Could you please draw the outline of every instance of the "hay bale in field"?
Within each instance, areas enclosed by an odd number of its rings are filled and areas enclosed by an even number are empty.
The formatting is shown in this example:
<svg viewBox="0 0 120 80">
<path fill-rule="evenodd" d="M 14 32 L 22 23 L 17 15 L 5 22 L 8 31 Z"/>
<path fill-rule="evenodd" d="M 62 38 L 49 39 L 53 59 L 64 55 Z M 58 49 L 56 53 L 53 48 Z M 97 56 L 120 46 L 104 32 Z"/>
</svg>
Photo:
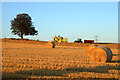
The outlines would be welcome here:
<svg viewBox="0 0 120 80">
<path fill-rule="evenodd" d="M 111 52 L 110 48 L 103 46 L 91 45 L 93 46 L 89 46 L 86 50 L 86 53 L 89 58 L 89 61 L 92 62 L 106 62 L 111 61 L 112 57 L 112 50 Z"/>
<path fill-rule="evenodd" d="M 55 42 L 48 42 L 46 46 L 48 48 L 55 48 Z"/>
<path fill-rule="evenodd" d="M 99 46 L 97 45 L 90 45 L 92 46 L 88 46 L 86 49 L 87 56 L 88 54 L 89 56 L 89 51 L 94 48 Z"/>
<path fill-rule="evenodd" d="M 106 51 L 107 56 L 107 60 L 106 61 L 110 62 L 112 59 L 112 54 L 113 56 L 111 49 L 107 47 L 103 46 L 98 46 L 101 48 Z"/>
</svg>

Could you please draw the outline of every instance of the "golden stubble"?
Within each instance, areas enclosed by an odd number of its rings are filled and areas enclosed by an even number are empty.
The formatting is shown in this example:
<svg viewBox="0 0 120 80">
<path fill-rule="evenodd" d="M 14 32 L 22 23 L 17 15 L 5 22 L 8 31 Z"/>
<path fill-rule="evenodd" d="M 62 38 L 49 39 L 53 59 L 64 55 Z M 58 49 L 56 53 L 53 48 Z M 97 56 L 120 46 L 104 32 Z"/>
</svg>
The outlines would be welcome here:
<svg viewBox="0 0 120 80">
<path fill-rule="evenodd" d="M 99 63 L 93 62 L 89 62 L 89 58 L 86 54 L 86 47 L 70 46 L 55 45 L 55 48 L 48 48 L 47 49 L 46 44 L 37 44 L 27 43 L 23 42 L 25 43 L 19 42 L 21 43 L 13 42 L 4 42 L 3 40 L 2 45 L 2 69 L 3 77 L 6 77 L 4 76 L 11 77 L 7 75 L 11 74 L 13 76 L 12 74 L 17 74 L 16 75 L 16 76 L 31 77 L 48 77 L 53 76 L 58 77 L 71 77 L 75 78 L 78 77 L 82 77 L 89 78 L 87 77 L 96 78 L 94 77 L 103 78 L 101 77 L 108 78 L 118 78 L 119 75 L 117 74 L 119 70 L 117 70 L 118 66 L 119 63 L 115 62 L 108 63 L 102 62 L 97 62 Z M 113 54 L 118 54 L 118 52 L 116 48 L 111 48 Z M 119 55 L 116 55 L 115 57 L 114 55 L 112 61 L 117 61 Z"/>
</svg>

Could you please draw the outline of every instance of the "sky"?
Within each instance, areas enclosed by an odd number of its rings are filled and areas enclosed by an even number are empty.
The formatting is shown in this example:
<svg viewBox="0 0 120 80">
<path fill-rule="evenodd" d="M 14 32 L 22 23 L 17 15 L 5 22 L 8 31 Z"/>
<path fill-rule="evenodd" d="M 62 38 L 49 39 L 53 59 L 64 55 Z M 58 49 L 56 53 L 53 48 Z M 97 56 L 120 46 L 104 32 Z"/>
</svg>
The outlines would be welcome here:
<svg viewBox="0 0 120 80">
<path fill-rule="evenodd" d="M 40 33 L 36 36 L 24 36 L 24 38 L 26 38 L 36 40 L 38 39 L 42 41 L 47 41 L 52 40 L 54 36 L 58 36 L 59 35 L 65 38 L 68 38 L 68 42 L 72 42 L 77 39 L 81 37 L 82 41 L 86 40 L 95 40 L 95 36 L 97 36 L 98 42 L 108 42 L 117 43 L 118 41 L 118 2 L 2 2 L 2 38 L 19 38 L 19 36 L 17 35 L 13 35 L 11 32 L 10 27 L 11 29 L 11 23 L 9 22 L 15 18 L 17 14 L 26 13 L 30 15 L 28 16 L 31 16 L 33 24 L 36 30 L 38 30 L 38 33 Z"/>
</svg>

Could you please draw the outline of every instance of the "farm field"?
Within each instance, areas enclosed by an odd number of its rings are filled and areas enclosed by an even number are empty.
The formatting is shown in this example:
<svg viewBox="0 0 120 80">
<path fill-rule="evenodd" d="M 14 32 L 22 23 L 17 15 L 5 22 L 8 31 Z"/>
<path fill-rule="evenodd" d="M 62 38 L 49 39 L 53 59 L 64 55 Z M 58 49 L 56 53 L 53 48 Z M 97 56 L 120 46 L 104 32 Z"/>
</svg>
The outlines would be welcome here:
<svg viewBox="0 0 120 80">
<path fill-rule="evenodd" d="M 46 48 L 46 43 L 48 42 L 32 41 L 13 40 L 4 40 L 3 38 L 2 43 L 2 78 L 26 78 L 24 79 L 31 78 L 112 78 L 110 79 L 115 78 L 120 79 L 120 57 L 120 51 L 118 51 L 118 44 L 97 44 L 99 45 L 106 46 L 110 48 L 113 54 L 113 57 L 111 62 L 89 62 L 89 57 L 87 57 L 86 52 L 86 48 L 92 44 L 87 44 L 81 43 L 83 44 L 77 43 L 55 43 L 55 48 Z"/>
</svg>

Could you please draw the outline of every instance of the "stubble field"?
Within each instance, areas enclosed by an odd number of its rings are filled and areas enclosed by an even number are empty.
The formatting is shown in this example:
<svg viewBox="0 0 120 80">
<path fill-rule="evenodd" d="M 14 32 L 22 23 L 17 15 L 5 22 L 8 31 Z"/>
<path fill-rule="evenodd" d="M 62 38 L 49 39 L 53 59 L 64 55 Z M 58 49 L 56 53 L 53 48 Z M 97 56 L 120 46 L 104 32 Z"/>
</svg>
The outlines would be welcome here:
<svg viewBox="0 0 120 80">
<path fill-rule="evenodd" d="M 48 42 L 31 41 L 13 40 L 2 40 L 2 77 L 5 78 L 47 78 L 112 78 L 117 78 L 117 80 L 120 76 L 120 64 L 119 66 L 120 60 L 120 55 L 118 49 L 118 44 L 97 44 L 99 45 L 103 45 L 108 47 L 112 50 L 113 54 L 113 57 L 111 62 L 89 62 L 89 57 L 87 57 L 86 52 L 86 48 L 92 44 L 66 43 L 54 43 L 56 44 L 55 48 L 46 48 L 46 43 Z"/>
</svg>

